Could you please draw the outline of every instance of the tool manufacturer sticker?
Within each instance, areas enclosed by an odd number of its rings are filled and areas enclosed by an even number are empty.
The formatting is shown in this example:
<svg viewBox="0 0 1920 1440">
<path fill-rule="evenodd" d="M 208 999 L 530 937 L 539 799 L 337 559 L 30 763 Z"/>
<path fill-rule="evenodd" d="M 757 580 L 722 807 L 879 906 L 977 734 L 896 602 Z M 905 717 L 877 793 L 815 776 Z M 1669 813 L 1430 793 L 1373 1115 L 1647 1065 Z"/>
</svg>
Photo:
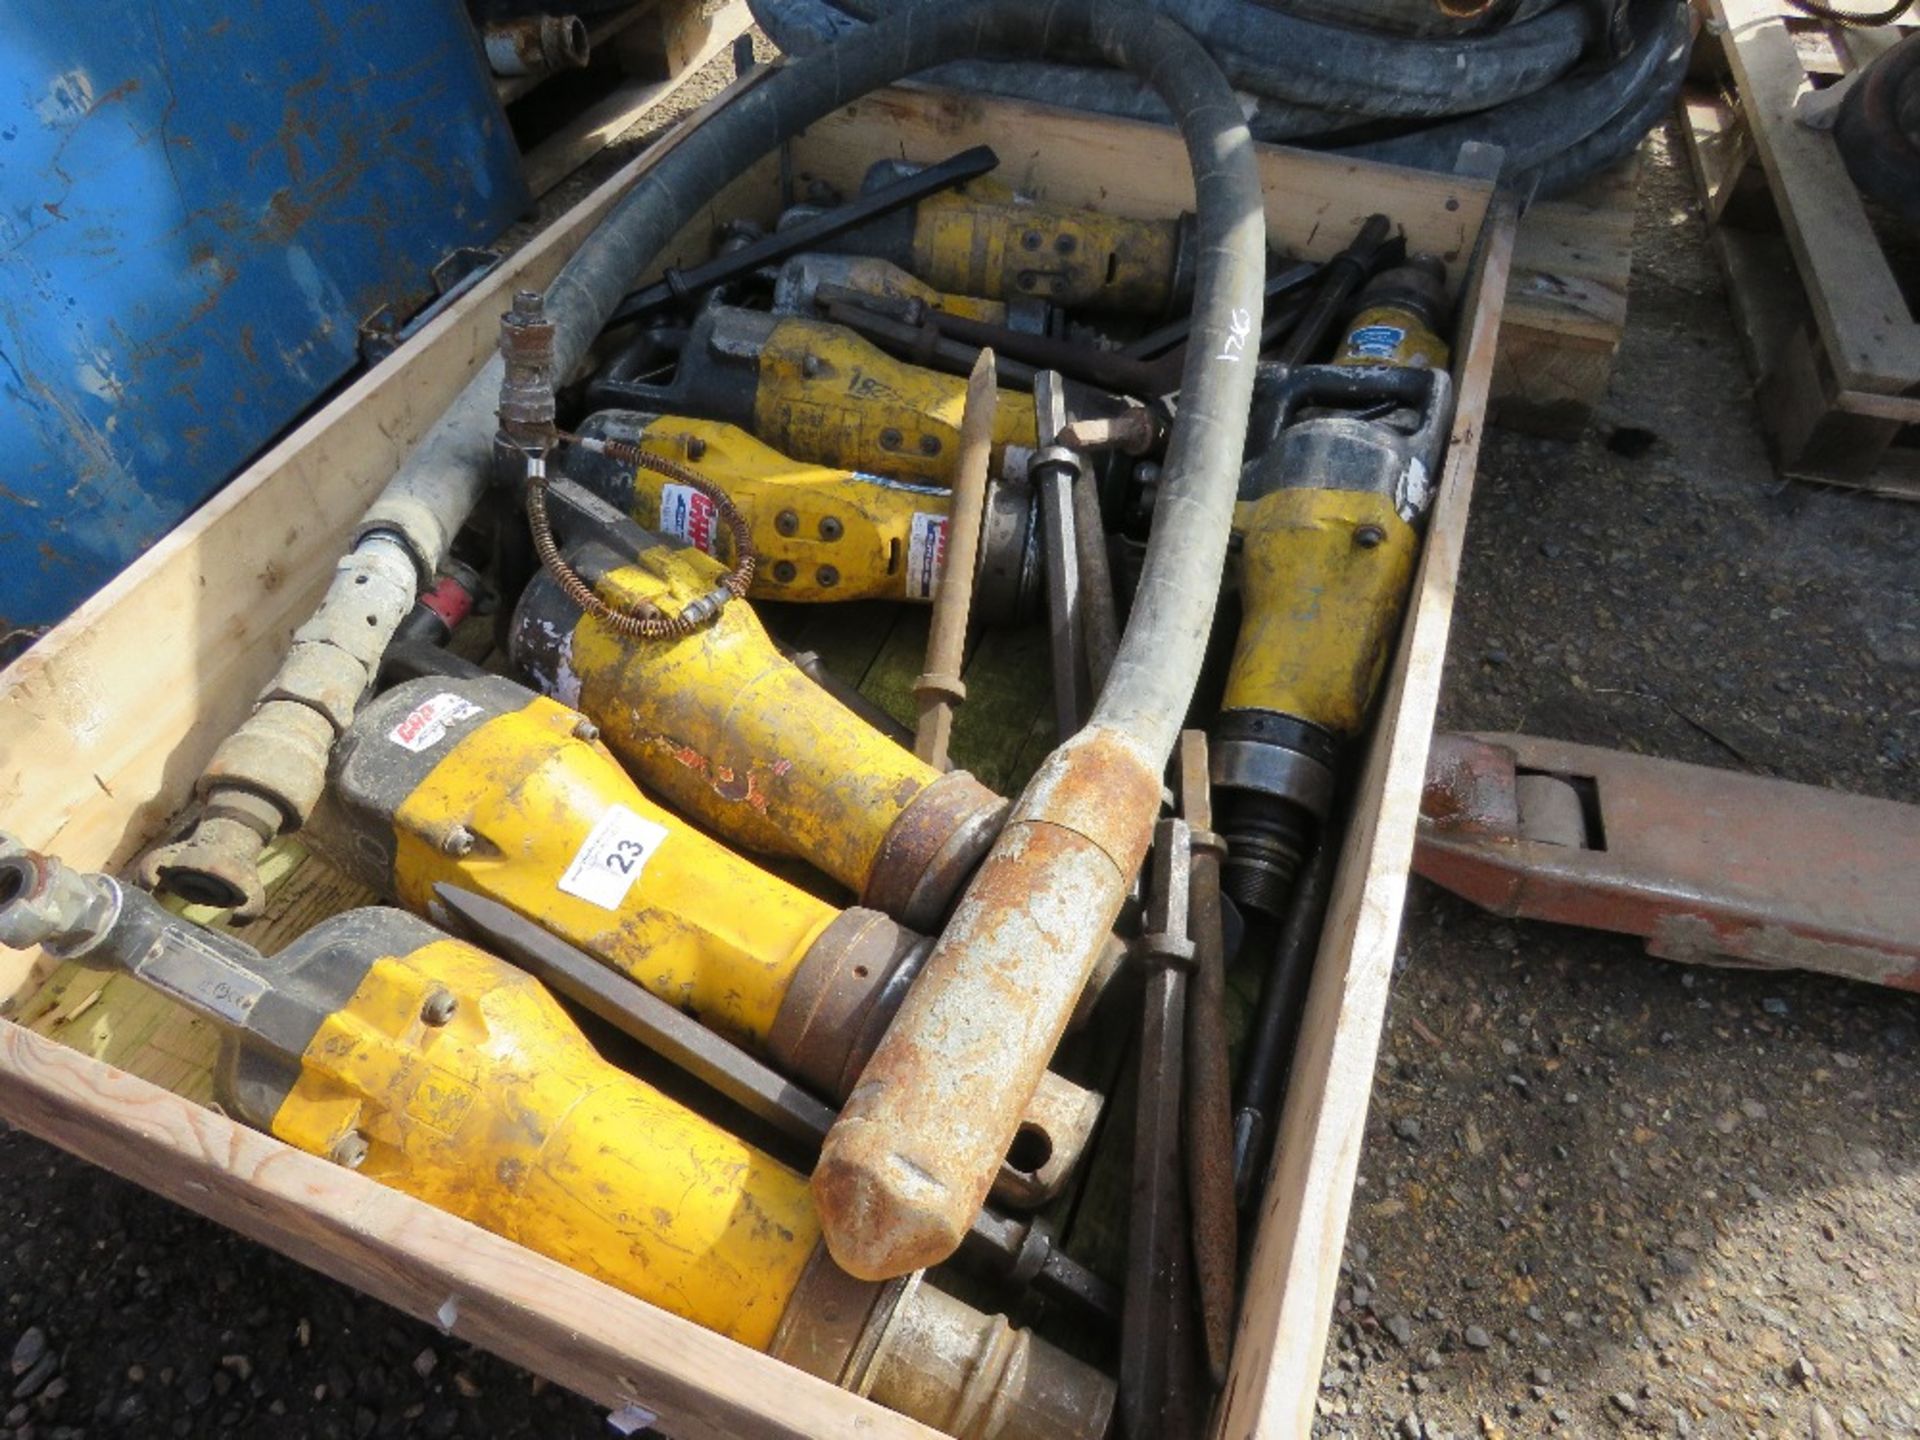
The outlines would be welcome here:
<svg viewBox="0 0 1920 1440">
<path fill-rule="evenodd" d="M 561 891 L 608 910 L 618 909 L 645 865 L 668 836 L 667 828 L 616 805 L 607 810 L 584 841 L 558 882 Z"/>
<path fill-rule="evenodd" d="M 906 583 L 906 595 L 908 599 L 927 600 L 932 598 L 944 566 L 948 529 L 948 517 L 926 512 L 916 512 L 912 518 L 909 537 Z"/>
<path fill-rule="evenodd" d="M 192 933 L 172 929 L 155 940 L 134 967 L 134 972 L 152 986 L 174 995 L 190 1005 L 235 1024 L 243 1024 L 268 987 L 266 980 L 235 962 Z"/>
<path fill-rule="evenodd" d="M 691 486 L 680 484 L 666 484 L 661 492 L 659 529 L 682 540 L 707 554 L 717 556 L 718 507 L 711 497 Z"/>
<path fill-rule="evenodd" d="M 407 714 L 388 734 L 388 740 L 415 754 L 425 751 L 443 739 L 450 727 L 481 712 L 481 707 L 454 693 L 442 693 L 423 702 Z"/>
<path fill-rule="evenodd" d="M 1403 328 L 1385 324 L 1372 324 L 1356 328 L 1348 338 L 1346 353 L 1351 356 L 1379 359 L 1392 359 L 1407 338 L 1407 333 Z"/>
</svg>

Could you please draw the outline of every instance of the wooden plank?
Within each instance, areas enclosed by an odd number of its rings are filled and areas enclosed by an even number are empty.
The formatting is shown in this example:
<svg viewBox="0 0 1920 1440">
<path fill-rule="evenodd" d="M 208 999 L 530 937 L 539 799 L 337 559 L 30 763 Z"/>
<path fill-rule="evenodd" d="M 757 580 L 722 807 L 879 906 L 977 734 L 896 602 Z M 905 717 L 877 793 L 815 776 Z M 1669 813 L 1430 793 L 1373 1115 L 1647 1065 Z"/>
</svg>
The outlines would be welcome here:
<svg viewBox="0 0 1920 1440">
<path fill-rule="evenodd" d="M 1740 111 L 1719 88 L 1689 87 L 1682 94 L 1683 135 L 1708 225 L 1719 225 L 1750 175 L 1755 157 L 1752 135 Z"/>
<path fill-rule="evenodd" d="M 523 172 L 534 196 L 546 193 L 669 98 L 699 70 L 730 47 L 753 23 L 745 0 L 731 0 L 713 15 L 700 17 L 700 4 L 679 0 L 669 12 L 705 29 L 696 46 L 669 56 L 666 78 L 639 76 L 627 80 L 523 156 Z"/>
<path fill-rule="evenodd" d="M 1515 324 L 1616 346 L 1627 322 L 1627 296 L 1641 158 L 1639 150 L 1564 197 L 1532 205 L 1519 223 L 1502 327 L 1502 341 Z"/>
<path fill-rule="evenodd" d="M 860 1440 L 932 1440 L 938 1433 L 676 1317 L 489 1232 L 13 1025 L 0 1021 L 0 1117 L 52 1143 L 462 1339 L 468 1340 L 615 1410 L 637 1405 L 677 1440 L 798 1440 L 855 1436 Z"/>
<path fill-rule="evenodd" d="M 1785 20 L 1774 0 L 1711 0 L 1714 16 L 1722 27 L 1742 106 L 1780 211 L 1784 231 L 1806 285 L 1824 349 L 1842 389 L 1898 395 L 1920 384 L 1920 332 L 1872 228 L 1861 200 L 1829 135 L 1794 123 L 1794 100 L 1806 86 L 1806 76 Z"/>
<path fill-rule="evenodd" d="M 278 664 L 293 631 L 315 607 L 355 524 L 414 444 L 494 351 L 498 320 L 513 289 L 544 286 L 617 199 L 686 131 L 683 127 L 595 190 L 388 359 L 372 369 L 252 466 L 0 675 L 0 813 L 21 840 L 86 868 L 116 868 L 180 811 L 216 743 L 239 723 Z M 0 994 L 18 991 L 30 964 L 26 956 L 0 953 Z M 713 224 L 703 218 L 670 249 L 668 260 L 705 251 Z M 119 719 L 131 696 L 138 713 Z"/>
<path fill-rule="evenodd" d="M 1039 105 L 915 86 L 878 92 L 810 128 L 790 146 L 797 180 L 821 179 L 851 194 L 877 155 L 931 163 L 971 144 L 989 143 L 1000 156 L 999 179 L 1037 197 L 1090 205 L 1121 215 L 1154 217 L 1191 209 L 1195 199 L 1184 149 L 1177 133 L 1165 126 L 1079 114 Z M 1259 159 L 1267 200 L 1268 245 L 1305 258 L 1325 258 L 1346 245 L 1373 210 L 1385 207 L 1406 232 L 1409 248 L 1444 256 L 1457 289 L 1461 266 L 1478 232 L 1491 189 L 1488 182 L 1274 147 L 1261 147 Z"/>
<path fill-rule="evenodd" d="M 1520 222 L 1492 386 L 1491 417 L 1505 427 L 1560 437 L 1576 436 L 1584 426 L 1593 406 L 1605 397 L 1626 322 L 1640 158 L 1638 151 L 1567 196 L 1531 206 Z"/>
<path fill-rule="evenodd" d="M 1779 470 L 1786 475 L 1871 488 L 1874 469 L 1902 429 L 1900 421 L 1849 413 L 1840 403 L 1833 376 L 1819 353 L 1816 336 L 1804 326 L 1790 334 L 1776 357 L 1772 371 L 1757 389 L 1757 403 L 1775 450 Z"/>
<path fill-rule="evenodd" d="M 1758 234 L 1731 226 L 1720 226 L 1709 232 L 1727 284 L 1729 303 L 1739 341 L 1757 383 L 1763 384 L 1773 371 L 1790 335 L 1813 322 L 1786 243 L 1778 234 Z"/>
<path fill-rule="evenodd" d="M 1726 279 L 1736 331 L 1755 379 L 1757 413 L 1781 473 L 1797 479 L 1861 489 L 1902 499 L 1919 499 L 1911 465 L 1912 452 L 1894 447 L 1906 427 L 1920 422 L 1920 399 L 1841 391 L 1817 354 L 1813 318 L 1784 237 L 1753 232 L 1731 225 L 1720 225 L 1709 233 Z"/>
<path fill-rule="evenodd" d="M 1488 217 L 1489 233 L 1468 304 L 1469 328 L 1458 375 L 1457 413 L 1409 614 L 1367 756 L 1312 981 L 1250 1262 L 1218 1440 L 1278 1440 L 1310 1433 L 1379 1044 L 1442 671 L 1504 296 L 1512 262 L 1515 218 L 1504 198 Z"/>
</svg>

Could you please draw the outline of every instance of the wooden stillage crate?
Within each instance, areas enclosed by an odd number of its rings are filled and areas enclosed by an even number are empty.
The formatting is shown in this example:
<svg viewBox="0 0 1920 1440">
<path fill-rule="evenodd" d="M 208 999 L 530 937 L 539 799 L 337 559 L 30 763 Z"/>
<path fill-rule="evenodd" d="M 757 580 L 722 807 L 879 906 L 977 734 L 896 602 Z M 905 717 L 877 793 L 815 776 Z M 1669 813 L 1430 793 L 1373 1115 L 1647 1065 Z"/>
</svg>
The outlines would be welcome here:
<svg viewBox="0 0 1920 1440">
<path fill-rule="evenodd" d="M 191 785 L 217 742 L 240 720 L 324 588 L 355 521 L 411 446 L 489 355 L 511 290 L 545 285 L 630 181 L 662 152 L 658 146 L 561 218 L 479 288 L 314 417 L 0 678 L 0 827 L 83 868 L 121 866 L 188 802 Z M 1445 255 L 1460 299 L 1454 366 L 1459 409 L 1413 597 L 1364 764 L 1258 1228 L 1230 1382 L 1214 1428 L 1224 1438 L 1305 1436 L 1310 1425 L 1390 976 L 1512 246 L 1513 216 L 1484 183 L 1266 148 L 1261 155 L 1272 244 L 1309 257 L 1330 255 L 1376 210 L 1394 216 L 1415 248 Z M 933 1432 L 347 1170 L 287 1147 L 200 1104 L 6 1020 L 0 1020 L 0 1115 L 41 1137 L 615 1409 L 636 1405 L 676 1440 L 746 1437 L 909 1437 Z M 703 252 L 719 219 L 737 214 L 771 222 L 784 190 L 817 178 L 848 188 L 880 157 L 932 160 L 979 142 L 995 146 L 1004 179 L 1043 197 L 1139 216 L 1173 215 L 1193 204 L 1187 165 L 1177 136 L 1156 127 L 921 89 L 874 95 L 821 123 L 735 183 L 662 259 L 681 264 Z M 48 964 L 0 955 L 0 995 L 11 1018 L 37 993 Z"/>
</svg>

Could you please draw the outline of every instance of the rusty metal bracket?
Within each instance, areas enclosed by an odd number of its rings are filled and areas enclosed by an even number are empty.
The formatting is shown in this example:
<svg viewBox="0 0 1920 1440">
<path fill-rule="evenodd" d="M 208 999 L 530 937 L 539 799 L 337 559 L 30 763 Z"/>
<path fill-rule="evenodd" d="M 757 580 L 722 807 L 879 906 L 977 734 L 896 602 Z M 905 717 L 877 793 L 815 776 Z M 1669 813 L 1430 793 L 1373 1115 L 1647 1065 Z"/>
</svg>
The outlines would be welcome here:
<svg viewBox="0 0 1920 1440">
<path fill-rule="evenodd" d="M 1904 989 L 1920 989 L 1920 807 L 1782 781 L 1523 735 L 1435 735 L 1428 765 L 1414 865 L 1416 873 L 1494 913 L 1640 936 L 1653 955 L 1682 962 L 1811 970 Z"/>
</svg>

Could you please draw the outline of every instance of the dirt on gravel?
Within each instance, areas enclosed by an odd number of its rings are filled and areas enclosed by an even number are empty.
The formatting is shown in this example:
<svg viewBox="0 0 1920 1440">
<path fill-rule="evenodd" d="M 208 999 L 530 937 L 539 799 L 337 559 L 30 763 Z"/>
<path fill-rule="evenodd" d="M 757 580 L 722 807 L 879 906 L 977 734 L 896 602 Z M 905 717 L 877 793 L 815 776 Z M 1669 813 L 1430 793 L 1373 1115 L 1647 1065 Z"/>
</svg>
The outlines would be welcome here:
<svg viewBox="0 0 1920 1440">
<path fill-rule="evenodd" d="M 1689 970 L 1644 958 L 1632 943 L 1492 920 L 1415 884 L 1357 1193 L 1343 1296 L 1330 1339 L 1319 1434 L 1399 1437 L 1653 1434 L 1746 1437 L 1907 1434 L 1920 1426 L 1920 1001 L 1816 978 Z M 1491 434 L 1480 469 L 1442 720 L 1450 727 L 1523 729 L 1920 801 L 1920 508 L 1778 482 L 1767 467 L 1717 272 L 1672 137 L 1657 137 L 1643 188 L 1630 325 L 1609 403 L 1577 445 Z M 604 1436 L 604 1411 L 15 1131 L 0 1136 L 0 1353 L 11 1356 L 0 1432 L 24 1440 L 78 1440 L 79 1435 Z M 1606 447 L 1615 427 L 1652 432 L 1652 446 L 1631 459 Z M 696 99 L 725 81 L 724 63 L 688 94 Z M 593 167 L 601 176 L 634 148 L 631 141 Z"/>
<path fill-rule="evenodd" d="M 1378 1073 L 1315 1430 L 1322 1436 L 1897 1436 L 1920 1432 L 1920 999 L 1819 977 L 1682 967 L 1647 958 L 1632 941 L 1491 918 L 1416 880 Z M 1653 138 L 1640 194 L 1629 325 L 1607 404 L 1577 445 L 1490 433 L 1479 469 L 1440 722 L 1447 728 L 1530 732 L 1920 802 L 1920 506 L 1777 480 L 1761 447 L 1748 379 L 1676 133 Z"/>
</svg>

